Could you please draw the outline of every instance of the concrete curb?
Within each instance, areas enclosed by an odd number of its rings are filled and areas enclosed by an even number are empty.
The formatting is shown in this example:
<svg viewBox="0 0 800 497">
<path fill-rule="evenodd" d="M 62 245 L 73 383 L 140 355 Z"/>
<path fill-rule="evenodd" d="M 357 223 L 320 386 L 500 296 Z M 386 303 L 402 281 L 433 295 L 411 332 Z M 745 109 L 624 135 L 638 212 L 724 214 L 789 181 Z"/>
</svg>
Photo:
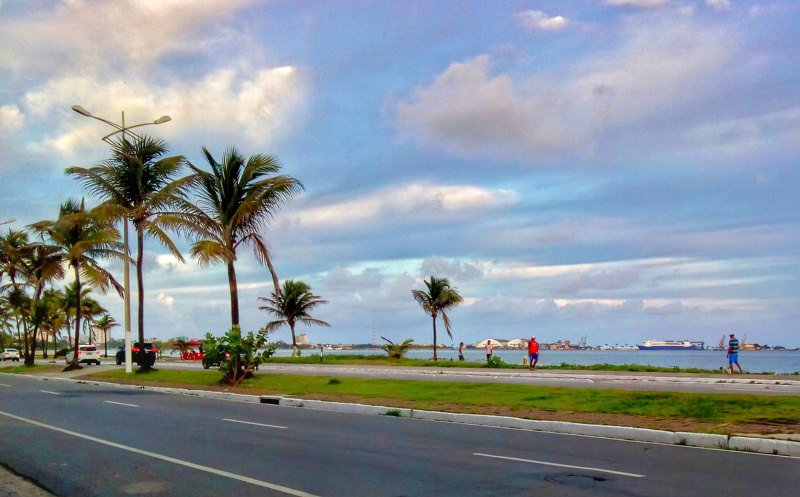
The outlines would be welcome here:
<svg viewBox="0 0 800 497">
<path fill-rule="evenodd" d="M 608 438 L 635 441 L 718 449 L 732 449 L 767 454 L 800 457 L 800 442 L 725 435 L 670 431 L 640 428 L 524 419 L 511 417 L 429 411 L 390 407 L 266 396 L 261 396 L 262 402 L 266 399 L 281 406 L 333 411 L 345 413 L 369 415 L 389 415 L 430 421 L 459 423 L 486 426 Z"/>
<path fill-rule="evenodd" d="M 59 380 L 117 388 L 150 390 L 171 394 L 238 402 L 271 404 L 286 407 L 311 409 L 361 415 L 386 415 L 430 421 L 456 423 L 596 437 L 635 441 L 716 449 L 727 449 L 782 456 L 800 457 L 800 442 L 762 438 L 683 432 L 627 427 L 525 419 L 512 417 L 454 413 L 325 401 L 300 399 L 278 396 L 259 396 L 200 390 L 111 383 L 92 380 L 24 375 L 43 380 Z"/>
</svg>

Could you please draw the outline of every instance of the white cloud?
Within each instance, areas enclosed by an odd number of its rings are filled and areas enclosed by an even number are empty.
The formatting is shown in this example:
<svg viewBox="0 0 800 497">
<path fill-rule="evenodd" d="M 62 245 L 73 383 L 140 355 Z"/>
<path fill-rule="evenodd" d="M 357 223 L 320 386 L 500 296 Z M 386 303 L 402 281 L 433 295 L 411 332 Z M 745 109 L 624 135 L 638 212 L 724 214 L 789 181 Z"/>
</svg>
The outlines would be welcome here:
<svg viewBox="0 0 800 497">
<path fill-rule="evenodd" d="M 605 0 L 605 5 L 618 6 L 627 6 L 647 8 L 658 8 L 663 7 L 669 4 L 671 0 Z"/>
<path fill-rule="evenodd" d="M 172 309 L 175 301 L 174 298 L 160 291 L 157 296 L 157 301 L 164 307 L 168 309 Z"/>
<path fill-rule="evenodd" d="M 32 70 L 53 73 L 79 70 L 90 74 L 108 67 L 139 69 L 170 53 L 183 52 L 201 53 L 217 41 L 199 42 L 190 35 L 203 32 L 205 40 L 209 38 L 209 27 L 238 10 L 253 3 L 253 0 L 207 0 L 200 2 L 189 0 L 152 1 L 146 0 L 119 0 L 112 2 L 101 0 L 77 0 L 60 2 L 52 8 L 41 11 L 22 20 L 7 16 L 0 25 L 0 67 L 19 72 Z M 216 32 L 216 36 L 227 36 Z"/>
<path fill-rule="evenodd" d="M 393 188 L 384 189 L 356 198 L 319 207 L 313 207 L 287 212 L 282 219 L 294 225 L 298 223 L 306 227 L 331 228 L 354 227 L 361 228 L 377 223 L 383 223 L 385 219 L 390 218 L 396 222 L 407 221 L 439 221 L 447 219 L 459 218 L 501 208 L 517 202 L 517 194 L 510 190 L 489 190 L 472 186 L 435 185 L 423 183 L 412 183 Z M 436 216 L 431 217 L 431 211 L 436 211 Z"/>
<path fill-rule="evenodd" d="M 168 138 L 190 133 L 195 144 L 214 137 L 235 139 L 239 143 L 267 145 L 290 129 L 290 120 L 296 119 L 303 100 L 304 86 L 295 67 L 277 67 L 253 70 L 219 69 L 194 84 L 177 81 L 165 86 L 153 85 L 146 81 L 136 79 L 104 81 L 83 77 L 73 77 L 52 80 L 25 95 L 26 106 L 32 115 L 42 119 L 54 113 L 61 112 L 78 103 L 94 114 L 118 123 L 121 122 L 120 108 L 125 111 L 126 124 L 147 122 L 168 113 L 173 120 L 158 127 L 158 135 Z M 71 113 L 61 133 L 49 139 L 41 148 L 67 154 L 90 147 L 99 147 L 99 135 L 112 131 L 108 125 Z"/>
<path fill-rule="evenodd" d="M 567 19 L 561 16 L 550 16 L 544 12 L 536 10 L 529 10 L 515 14 L 514 18 L 522 27 L 546 31 L 557 31 L 563 29 L 568 23 Z"/>
<path fill-rule="evenodd" d="M 4 134 L 17 131 L 23 127 L 25 121 L 23 115 L 18 107 L 14 105 L 4 105 L 0 107 L 0 133 Z"/>
<path fill-rule="evenodd" d="M 730 0 L 705 0 L 706 5 L 716 10 L 726 10 L 730 8 L 731 4 Z"/>
<path fill-rule="evenodd" d="M 448 278 L 451 284 L 457 286 L 460 281 L 465 281 L 477 279 L 483 277 L 483 272 L 480 267 L 472 263 L 468 262 L 447 259 L 439 257 L 432 257 L 423 260 L 419 274 L 426 279 L 431 276 Z"/>
<path fill-rule="evenodd" d="M 417 88 L 411 95 L 396 105 L 396 121 L 401 134 L 431 148 L 441 148 L 458 155 L 482 158 L 489 157 L 534 162 L 557 151 L 570 150 L 583 154 L 590 153 L 603 133 L 628 129 L 636 133 L 648 128 L 642 124 L 664 113 L 674 113 L 676 108 L 685 108 L 687 112 L 715 91 L 714 82 L 724 62 L 730 60 L 734 44 L 721 32 L 708 29 L 698 30 L 687 20 L 681 24 L 633 25 L 625 33 L 626 42 L 616 51 L 598 54 L 573 64 L 564 77 L 536 74 L 527 80 L 493 72 L 491 56 L 481 55 L 464 62 L 453 63 L 429 84 Z"/>
</svg>

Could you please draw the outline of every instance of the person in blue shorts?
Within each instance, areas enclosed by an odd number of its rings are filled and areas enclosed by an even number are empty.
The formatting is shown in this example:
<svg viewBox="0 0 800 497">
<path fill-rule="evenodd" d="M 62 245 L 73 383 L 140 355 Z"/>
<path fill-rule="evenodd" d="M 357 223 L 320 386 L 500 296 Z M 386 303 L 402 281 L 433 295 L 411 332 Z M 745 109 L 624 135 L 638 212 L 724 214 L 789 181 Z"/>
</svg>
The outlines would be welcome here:
<svg viewBox="0 0 800 497">
<path fill-rule="evenodd" d="M 532 336 L 528 344 L 529 366 L 529 370 L 534 370 L 538 362 L 539 354 L 539 345 L 537 341 L 535 336 Z"/>
<path fill-rule="evenodd" d="M 735 363 L 740 373 L 744 373 L 738 361 L 739 342 L 734 333 L 732 333 L 728 336 L 730 337 L 728 347 L 727 355 L 729 363 L 729 374 L 733 375 L 734 372 L 733 367 Z"/>
</svg>

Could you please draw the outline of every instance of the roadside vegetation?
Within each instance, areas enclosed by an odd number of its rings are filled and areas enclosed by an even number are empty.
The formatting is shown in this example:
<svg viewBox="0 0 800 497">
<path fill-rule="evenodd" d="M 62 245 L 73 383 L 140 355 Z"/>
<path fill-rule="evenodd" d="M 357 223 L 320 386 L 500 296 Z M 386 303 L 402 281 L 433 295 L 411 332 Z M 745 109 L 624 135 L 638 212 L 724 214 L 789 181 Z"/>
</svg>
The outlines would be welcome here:
<svg viewBox="0 0 800 497">
<path fill-rule="evenodd" d="M 268 374 L 258 374 L 241 383 L 239 388 L 226 388 L 227 391 L 255 395 L 282 395 L 310 399 L 335 400 L 427 410 L 488 414 L 498 414 L 537 419 L 584 420 L 597 423 L 614 424 L 623 415 L 626 425 L 657 428 L 691 426 L 693 430 L 720 433 L 730 433 L 746 430 L 748 426 L 760 426 L 759 431 L 786 431 L 800 433 L 800 396 L 765 396 L 632 391 L 536 386 L 490 383 L 440 382 Z M 156 370 L 131 376 L 120 370 L 92 373 L 92 378 L 116 382 L 152 385 L 219 389 L 219 374 L 210 371 Z"/>
</svg>

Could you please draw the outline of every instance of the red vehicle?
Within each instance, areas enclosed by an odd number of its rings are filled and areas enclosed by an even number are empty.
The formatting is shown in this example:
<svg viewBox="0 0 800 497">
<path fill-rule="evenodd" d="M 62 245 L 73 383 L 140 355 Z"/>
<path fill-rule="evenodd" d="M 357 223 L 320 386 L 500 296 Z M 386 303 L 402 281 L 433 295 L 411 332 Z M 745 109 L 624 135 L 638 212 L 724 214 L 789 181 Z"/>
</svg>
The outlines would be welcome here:
<svg viewBox="0 0 800 497">
<path fill-rule="evenodd" d="M 173 344 L 173 347 L 180 349 L 180 358 L 183 360 L 202 360 L 204 355 L 202 351 L 202 342 L 198 340 L 190 340 L 183 342 L 177 342 Z"/>
</svg>

